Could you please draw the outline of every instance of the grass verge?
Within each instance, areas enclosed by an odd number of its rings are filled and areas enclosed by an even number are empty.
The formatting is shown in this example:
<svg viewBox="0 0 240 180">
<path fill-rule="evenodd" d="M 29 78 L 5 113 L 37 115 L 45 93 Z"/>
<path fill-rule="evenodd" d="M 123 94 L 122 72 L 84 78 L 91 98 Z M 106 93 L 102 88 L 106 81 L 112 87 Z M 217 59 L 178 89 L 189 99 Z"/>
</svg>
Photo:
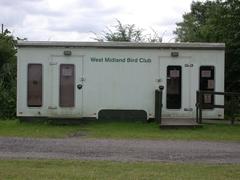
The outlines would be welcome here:
<svg viewBox="0 0 240 180">
<path fill-rule="evenodd" d="M 215 180 L 240 179 L 240 165 L 232 165 L 228 164 L 224 165 L 204 164 L 159 163 L 146 163 L 141 162 L 135 163 L 111 162 L 107 161 L 82 161 L 60 160 L 0 160 L 0 169 L 1 179 L 19 179 L 17 180 L 26 179 L 36 179 L 34 180 L 42 179 L 73 179 L 166 179 L 164 180 L 173 179 L 194 179 Z"/>
<path fill-rule="evenodd" d="M 26 137 L 45 138 L 62 138 L 75 133 L 79 131 L 81 129 L 80 126 L 70 125 L 53 125 L 48 123 L 40 122 L 33 123 L 21 122 L 18 120 L 0 120 L 0 136 L 15 137 Z"/>
<path fill-rule="evenodd" d="M 189 129 L 160 129 L 156 123 L 130 122 L 92 122 L 85 125 L 80 130 L 88 132 L 88 137 L 102 138 L 129 139 L 127 138 L 138 139 L 160 139 L 177 140 L 175 139 L 182 140 L 194 140 L 231 141 L 240 141 L 240 125 L 236 125 L 218 124 L 217 125 L 211 124 L 203 124 L 203 128 Z"/>
<path fill-rule="evenodd" d="M 47 123 L 21 123 L 17 120 L 0 120 L 0 136 L 21 137 L 58 138 L 66 137 L 71 136 L 81 136 L 93 138 L 102 138 L 125 139 L 154 139 L 183 140 L 196 140 L 219 141 L 240 141 L 240 125 L 236 125 L 216 124 L 218 125 L 207 124 L 203 125 L 203 128 L 191 129 L 160 129 L 156 123 L 152 123 L 119 121 L 109 121 L 105 122 L 101 121 L 92 121 L 88 123 L 83 123 L 79 125 L 54 125 Z"/>
</svg>

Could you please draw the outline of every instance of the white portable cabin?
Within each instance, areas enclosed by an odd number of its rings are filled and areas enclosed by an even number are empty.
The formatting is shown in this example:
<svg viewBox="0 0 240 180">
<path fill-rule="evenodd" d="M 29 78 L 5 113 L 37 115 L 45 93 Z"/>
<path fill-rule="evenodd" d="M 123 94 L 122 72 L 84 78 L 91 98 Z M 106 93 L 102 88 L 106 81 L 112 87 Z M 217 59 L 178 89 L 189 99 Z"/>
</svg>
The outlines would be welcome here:
<svg viewBox="0 0 240 180">
<path fill-rule="evenodd" d="M 18 41 L 17 66 L 17 116 L 22 117 L 52 117 L 71 118 L 94 117 L 98 118 L 99 112 L 105 110 L 137 110 L 146 112 L 147 118 L 154 118 L 155 98 L 155 91 L 160 85 L 164 86 L 163 95 L 163 100 L 162 117 L 169 118 L 194 118 L 196 113 L 195 103 L 196 103 L 196 90 L 224 91 L 224 67 L 225 45 L 221 43 L 139 43 L 117 42 L 68 42 Z M 203 110 L 203 118 L 224 118 L 224 109 L 215 109 Z M 224 98 L 219 96 L 214 97 L 210 96 L 206 96 L 203 100 L 207 103 L 224 104 Z"/>
</svg>

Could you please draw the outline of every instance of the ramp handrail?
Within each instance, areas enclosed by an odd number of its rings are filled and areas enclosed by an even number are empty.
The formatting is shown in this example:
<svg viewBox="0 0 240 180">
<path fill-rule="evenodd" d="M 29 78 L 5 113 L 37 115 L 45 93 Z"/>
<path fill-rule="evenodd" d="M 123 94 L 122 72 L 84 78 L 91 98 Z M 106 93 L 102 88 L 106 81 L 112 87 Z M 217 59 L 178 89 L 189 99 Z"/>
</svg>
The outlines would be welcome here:
<svg viewBox="0 0 240 180">
<path fill-rule="evenodd" d="M 234 124 L 235 118 L 236 117 L 234 117 L 238 107 L 239 107 L 240 103 L 240 93 L 232 92 L 224 92 L 206 91 L 200 91 L 200 90 L 196 92 L 196 122 L 201 124 L 202 122 L 202 110 L 204 109 L 223 108 L 229 108 L 230 112 L 231 122 L 231 124 Z M 214 104 L 208 104 L 204 103 L 204 95 L 211 95 L 215 96 L 216 95 L 220 95 L 224 96 L 225 101 L 227 96 L 229 99 L 230 97 L 229 103 L 230 101 L 230 104 L 226 104 L 226 103 L 222 105 Z M 237 97 L 239 98 L 236 98 Z"/>
<path fill-rule="evenodd" d="M 161 124 L 162 116 L 162 106 L 163 106 L 162 102 L 162 98 L 164 86 L 159 86 L 159 91 L 158 89 L 156 90 L 155 91 L 155 121 L 159 123 L 159 125 Z"/>
</svg>

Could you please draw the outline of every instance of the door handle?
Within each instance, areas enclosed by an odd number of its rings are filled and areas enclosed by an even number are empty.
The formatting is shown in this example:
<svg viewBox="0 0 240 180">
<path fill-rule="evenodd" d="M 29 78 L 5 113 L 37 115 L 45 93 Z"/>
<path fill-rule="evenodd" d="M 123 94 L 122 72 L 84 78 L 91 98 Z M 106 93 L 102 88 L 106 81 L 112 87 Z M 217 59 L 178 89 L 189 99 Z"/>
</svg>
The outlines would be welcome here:
<svg viewBox="0 0 240 180">
<path fill-rule="evenodd" d="M 78 84 L 77 87 L 79 90 L 82 89 L 83 85 L 82 84 Z"/>
</svg>

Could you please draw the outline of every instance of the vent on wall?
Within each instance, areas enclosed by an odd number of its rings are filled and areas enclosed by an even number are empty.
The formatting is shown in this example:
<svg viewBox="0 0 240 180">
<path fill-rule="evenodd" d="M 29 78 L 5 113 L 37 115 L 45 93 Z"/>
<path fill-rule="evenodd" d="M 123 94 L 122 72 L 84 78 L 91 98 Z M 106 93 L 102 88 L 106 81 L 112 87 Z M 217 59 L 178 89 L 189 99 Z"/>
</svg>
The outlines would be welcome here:
<svg viewBox="0 0 240 180">
<path fill-rule="evenodd" d="M 174 57 L 178 57 L 179 56 L 179 52 L 171 52 L 171 56 Z"/>
<path fill-rule="evenodd" d="M 65 56 L 71 56 L 72 54 L 73 53 L 69 50 L 65 50 L 64 53 Z"/>
</svg>

